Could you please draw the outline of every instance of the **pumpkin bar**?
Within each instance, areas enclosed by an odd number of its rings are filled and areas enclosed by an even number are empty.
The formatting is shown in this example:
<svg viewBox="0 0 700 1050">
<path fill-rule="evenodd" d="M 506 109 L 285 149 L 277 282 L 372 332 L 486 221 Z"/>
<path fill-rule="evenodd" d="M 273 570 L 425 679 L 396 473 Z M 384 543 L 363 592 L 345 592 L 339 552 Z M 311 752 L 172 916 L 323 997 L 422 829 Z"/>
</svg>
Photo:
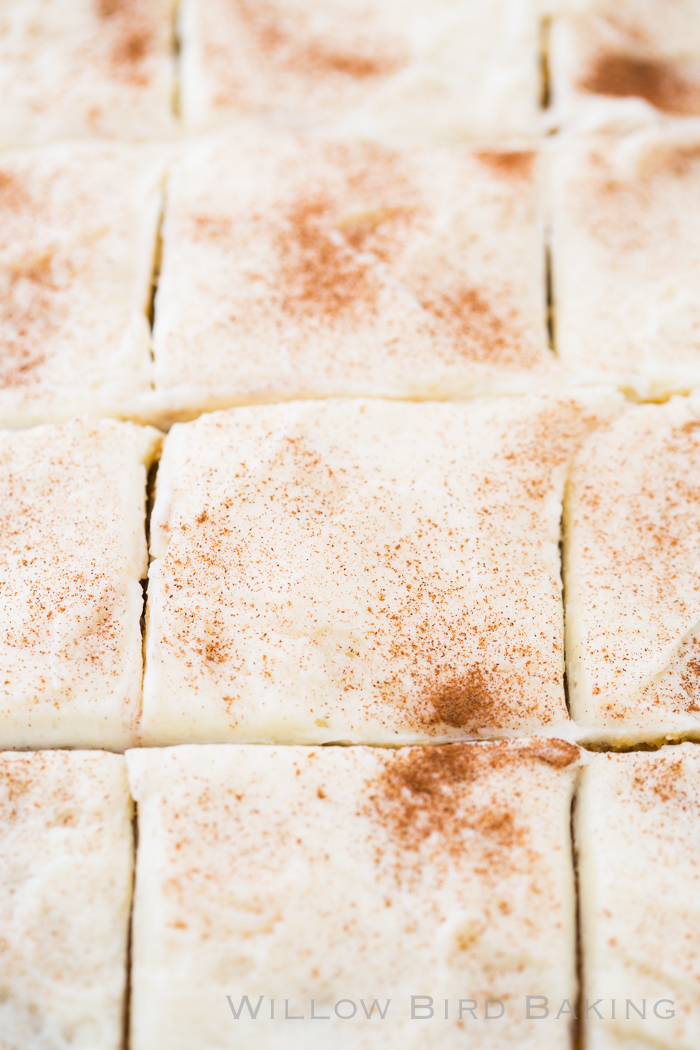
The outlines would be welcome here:
<svg viewBox="0 0 700 1050">
<path fill-rule="evenodd" d="M 552 244 L 556 348 L 562 361 L 586 381 L 607 379 L 643 397 L 658 397 L 700 386 L 700 301 L 696 292 L 700 278 L 700 217 L 696 204 L 700 190 L 700 121 L 679 121 L 673 125 L 641 127 L 625 132 L 605 132 L 562 136 L 555 150 L 552 176 L 553 224 Z"/>
<path fill-rule="evenodd" d="M 576 745 L 543 739 L 406 749 L 219 746 L 130 751 L 127 756 L 132 791 L 138 805 L 139 835 L 133 938 L 131 1045 L 135 1050 L 205 1046 L 305 1047 L 415 1046 L 450 1047 L 568 1050 L 576 995 L 574 890 L 569 823 L 579 755 Z M 543 997 L 553 1009 L 543 1020 Z"/>
<path fill-rule="evenodd" d="M 5 1048 L 89 1047 L 93 1050 L 120 1050 L 122 1039 L 133 862 L 132 809 L 123 757 L 99 752 L 40 751 L 0 754 L 0 980 L 3 992 L 0 1002 L 0 1044 Z"/>
<path fill-rule="evenodd" d="M 5 748 L 92 747 L 121 750 L 133 741 L 140 710 L 142 670 L 141 616 L 144 604 L 140 580 L 146 576 L 147 554 L 144 527 L 147 469 L 158 449 L 159 432 L 109 420 L 97 422 L 79 421 L 18 432 L 0 432 L 0 745 Z"/>
<path fill-rule="evenodd" d="M 4 0 L 0 13 L 0 93 L 4 101 L 0 113 L 0 143 L 1 147 L 28 145 L 51 140 L 98 136 L 140 139 L 171 134 L 175 129 L 173 106 L 175 85 L 173 49 L 175 0 Z"/>
<path fill-rule="evenodd" d="M 165 441 L 152 520 L 142 741 L 150 745 L 227 741 L 405 743 L 469 736 L 570 732 L 563 690 L 563 633 L 559 549 L 561 502 L 569 459 L 583 436 L 619 405 L 618 394 L 593 391 L 575 396 L 486 399 L 464 404 L 326 400 L 233 409 L 174 426 Z"/>
<path fill-rule="evenodd" d="M 634 406 L 586 438 L 574 461 L 568 485 L 565 512 L 565 572 L 568 679 L 572 715 L 590 738 L 633 743 L 700 731 L 700 410 L 700 394 L 687 399 L 675 398 L 666 404 Z"/>
<path fill-rule="evenodd" d="M 125 145 L 102 143 L 98 144 L 63 144 L 1 154 L 0 166 L 0 426 L 15 427 L 62 421 L 78 414 L 102 415 L 129 414 L 151 384 L 149 309 L 164 165 L 153 151 Z"/>
<path fill-rule="evenodd" d="M 246 124 L 245 128 L 199 143 L 174 165 L 170 176 L 154 339 L 156 387 L 177 419 L 239 403 L 322 396 L 459 397 L 527 389 L 553 382 L 556 362 L 547 345 L 543 236 L 538 155 L 533 150 L 429 146 L 395 147 L 366 140 L 332 138 Z"/>
<path fill-rule="evenodd" d="M 700 1043 L 700 920 L 697 903 L 700 892 L 700 747 L 688 743 L 651 752 L 593 754 L 585 768 L 576 807 L 575 827 L 579 867 L 583 961 L 583 990 L 585 1047 L 595 1050 L 649 1046 L 672 1050 L 691 1050 Z"/>
<path fill-rule="evenodd" d="M 640 3 L 635 0 L 558 0 L 551 31 L 549 52 L 552 96 L 556 113 L 563 120 L 584 112 L 611 115 L 616 113 L 637 119 L 653 119 L 661 115 L 673 117 L 700 116 L 700 9 L 694 0 L 666 0 L 662 4 Z"/>
<path fill-rule="evenodd" d="M 489 0 L 489 4 L 455 4 L 447 0 L 382 0 L 236 0 L 183 0 L 180 17 L 182 89 L 181 104 L 186 128 L 203 130 L 249 112 L 289 118 L 298 123 L 338 123 L 420 136 L 489 138 L 536 134 L 538 127 L 539 75 L 538 6 L 531 0 Z"/>
</svg>

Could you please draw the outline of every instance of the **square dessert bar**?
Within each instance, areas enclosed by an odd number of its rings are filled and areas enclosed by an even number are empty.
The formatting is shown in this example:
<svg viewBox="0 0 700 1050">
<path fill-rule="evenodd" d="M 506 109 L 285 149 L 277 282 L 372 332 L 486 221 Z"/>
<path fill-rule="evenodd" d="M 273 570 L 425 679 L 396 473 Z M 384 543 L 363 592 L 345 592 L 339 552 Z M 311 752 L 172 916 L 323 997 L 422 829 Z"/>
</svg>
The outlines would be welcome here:
<svg viewBox="0 0 700 1050">
<path fill-rule="evenodd" d="M 153 151 L 125 145 L 101 143 L 54 145 L 0 155 L 0 426 L 24 426 L 64 420 L 76 414 L 107 415 L 133 412 L 136 399 L 150 388 L 150 331 L 148 314 L 165 164 Z"/>
<path fill-rule="evenodd" d="M 576 806 L 575 826 L 579 866 L 583 960 L 585 1050 L 652 1047 L 694 1050 L 700 1043 L 700 806 L 700 747 L 688 743 L 651 752 L 593 755 L 586 766 Z"/>
<path fill-rule="evenodd" d="M 666 404 L 635 406 L 602 427 L 585 441 L 573 462 L 565 503 L 564 558 L 568 678 L 572 715 L 592 739 L 638 742 L 680 733 L 700 733 L 700 392 L 688 399 L 675 398 Z"/>
<path fill-rule="evenodd" d="M 552 96 L 556 113 L 564 119 L 585 111 L 652 118 L 659 113 L 675 117 L 700 116 L 700 8 L 695 0 L 664 0 L 660 3 L 631 0 L 558 0 L 550 38 L 550 67 Z"/>
<path fill-rule="evenodd" d="M 586 432 L 619 406 L 618 395 L 592 391 L 578 396 L 507 398 L 460 404 L 330 400 L 233 409 L 174 426 L 165 442 L 152 521 L 142 741 L 148 744 L 233 741 L 406 743 L 478 735 L 570 732 L 563 687 L 563 630 L 559 550 L 561 503 L 569 458 Z"/>
<path fill-rule="evenodd" d="M 171 133 L 175 128 L 173 104 L 175 86 L 173 53 L 175 0 L 4 0 L 0 12 L 0 92 L 3 102 L 0 112 L 0 147 L 6 147 L 87 136 L 107 136 L 140 139 Z"/>
<path fill-rule="evenodd" d="M 572 794 L 578 767 L 578 748 L 561 740 L 536 740 L 401 749 L 222 746 L 130 751 L 127 756 L 132 791 L 138 804 L 139 836 L 133 938 L 131 1040 L 132 1050 L 250 1047 L 383 1047 L 568 1050 L 576 990 L 574 885 L 569 827 Z M 550 1018 L 527 1010 L 527 995 L 550 1001 Z"/>
<path fill-rule="evenodd" d="M 486 3 L 455 3 L 443 0 L 183 0 L 180 22 L 182 49 L 182 109 L 186 127 L 204 129 L 246 112 L 283 114 L 305 124 L 337 122 L 431 137 L 506 137 L 537 133 L 540 84 L 537 4 L 532 0 L 490 0 Z"/>
<path fill-rule="evenodd" d="M 475 149 L 465 146 L 392 147 L 367 140 L 329 138 L 246 123 L 242 128 L 195 145 L 174 165 L 169 181 L 154 341 L 156 387 L 181 419 L 207 409 L 248 402 L 317 396 L 462 397 L 484 392 L 528 389 L 553 380 L 555 361 L 547 346 L 543 234 L 538 156 L 529 149 Z"/>
<path fill-rule="evenodd" d="M 127 980 L 127 946 L 133 870 L 132 807 L 123 757 L 99 752 L 50 751 L 0 754 L 0 986 L 0 1045 L 7 1050 L 82 1047 L 92 1050 L 118 1050 L 122 1045 L 125 988 Z"/>
<path fill-rule="evenodd" d="M 0 432 L 0 746 L 7 748 L 90 747 L 121 750 L 133 742 L 140 709 L 142 672 L 142 642 L 140 621 L 144 604 L 140 580 L 146 576 L 147 554 L 144 527 L 147 468 L 158 450 L 160 434 L 128 423 L 75 421 L 61 426 L 46 426 L 23 432 Z"/>
<path fill-rule="evenodd" d="M 696 205 L 700 195 L 700 121 L 680 121 L 673 124 L 658 124 L 622 133 L 598 133 L 563 136 L 555 150 L 551 187 L 553 203 L 553 263 L 556 347 L 562 361 L 584 377 L 613 381 L 646 397 L 686 391 L 700 383 L 700 213 Z"/>
</svg>

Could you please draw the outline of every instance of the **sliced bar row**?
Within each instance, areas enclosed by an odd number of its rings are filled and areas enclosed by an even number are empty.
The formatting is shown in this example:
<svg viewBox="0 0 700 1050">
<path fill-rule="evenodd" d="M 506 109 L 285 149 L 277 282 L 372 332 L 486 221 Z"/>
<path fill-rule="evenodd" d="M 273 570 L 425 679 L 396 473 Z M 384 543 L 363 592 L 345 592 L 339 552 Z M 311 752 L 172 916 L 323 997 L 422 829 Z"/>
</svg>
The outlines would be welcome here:
<svg viewBox="0 0 700 1050">
<path fill-rule="evenodd" d="M 273 113 L 301 123 L 334 123 L 403 133 L 456 138 L 531 135 L 541 128 L 539 107 L 551 93 L 557 120 L 601 108 L 647 118 L 659 112 L 682 116 L 700 115 L 700 17 L 694 0 L 666 0 L 663 7 L 626 0 L 498 0 L 471 2 L 383 0 L 382 4 L 342 0 L 181 0 L 176 28 L 176 0 L 28 0 L 5 0 L 0 17 L 0 87 L 4 99 L 0 121 L 0 147 L 85 135 L 108 135 L 135 138 L 175 134 L 179 127 L 198 132 L 250 112 Z M 551 33 L 540 34 L 541 19 L 552 14 Z"/>
<path fill-rule="evenodd" d="M 630 407 L 616 391 L 591 390 L 575 394 L 475 400 L 466 404 L 327 400 L 232 409 L 174 427 L 164 440 L 150 525 L 151 558 L 145 625 L 145 678 L 142 686 L 142 586 L 148 568 L 144 524 L 147 471 L 160 450 L 162 434 L 130 423 L 80 421 L 0 434 L 0 626 L 0 744 L 4 747 L 105 747 L 224 742 L 397 744 L 542 733 L 595 741 L 631 743 L 698 734 L 700 725 L 700 396 Z M 563 540 L 566 603 L 562 599 L 559 540 Z M 565 696 L 565 654 L 568 666 L 569 714 Z"/>
<path fill-rule="evenodd" d="M 647 753 L 589 755 L 563 740 L 534 740 L 398 749 L 221 746 L 132 751 L 124 758 L 99 752 L 41 752 L 0 754 L 1 1035 L 6 1046 L 88 1046 L 93 1050 L 116 1050 L 122 1042 L 133 853 L 131 792 L 138 805 L 138 841 L 131 955 L 130 1043 L 132 1050 L 301 1046 L 364 1046 L 488 1047 L 569 1049 L 573 1021 L 581 1021 L 586 1050 L 599 1050 L 623 1043 L 692 1050 L 700 1037 L 700 924 L 694 904 L 700 888 L 700 749 L 691 743 Z M 572 800 L 580 779 L 573 818 L 578 858 L 583 970 L 580 998 L 576 970 L 576 893 L 570 832 Z"/>
<path fill-rule="evenodd" d="M 84 414 L 133 418 L 162 425 L 230 405 L 309 397 L 352 396 L 447 400 L 605 381 L 652 397 L 700 386 L 700 219 L 695 203 L 700 193 L 700 121 L 685 121 L 617 133 L 562 136 L 553 150 L 437 145 L 392 145 L 249 123 L 184 148 L 172 159 L 156 148 L 104 143 L 60 144 L 0 156 L 0 426 L 23 427 Z M 553 326 L 557 355 L 548 346 L 545 233 L 548 210 L 552 224 Z M 157 233 L 167 170 L 162 243 Z M 161 270 L 154 304 L 153 270 Z"/>
<path fill-rule="evenodd" d="M 161 150 L 114 144 L 55 145 L 1 156 L 0 169 L 0 425 L 14 427 L 61 421 L 76 415 L 128 417 L 163 425 L 233 404 L 308 397 L 355 396 L 429 399 L 523 392 L 569 383 L 611 382 L 645 396 L 684 392 L 700 384 L 700 218 L 695 203 L 700 192 L 700 123 L 691 121 L 632 131 L 563 137 L 549 159 L 528 148 L 396 146 L 249 124 L 184 149 L 170 167 L 161 252 L 157 234 L 167 162 Z M 551 198 L 555 357 L 548 345 L 545 246 L 546 197 Z M 152 312 L 153 269 L 162 269 Z"/>
</svg>

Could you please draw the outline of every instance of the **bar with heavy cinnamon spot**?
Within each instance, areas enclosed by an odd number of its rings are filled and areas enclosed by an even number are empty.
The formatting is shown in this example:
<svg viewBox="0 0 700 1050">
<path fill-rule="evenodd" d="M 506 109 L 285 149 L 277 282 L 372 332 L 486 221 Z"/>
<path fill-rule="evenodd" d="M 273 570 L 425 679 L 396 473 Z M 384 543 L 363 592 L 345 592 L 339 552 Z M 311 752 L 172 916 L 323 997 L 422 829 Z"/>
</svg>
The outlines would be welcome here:
<svg viewBox="0 0 700 1050">
<path fill-rule="evenodd" d="M 562 617 L 558 545 L 562 494 L 569 460 L 583 436 L 620 405 L 618 395 L 590 392 L 577 395 L 485 400 L 462 404 L 335 400 L 245 407 L 173 427 L 164 444 L 153 516 L 142 739 L 149 744 L 232 741 L 393 743 L 544 732 L 554 735 L 572 731 L 564 704 Z"/>
<path fill-rule="evenodd" d="M 0 156 L 0 426 L 14 427 L 61 421 L 79 415 L 129 415 L 150 385 L 150 332 L 147 314 L 165 163 L 150 149 L 101 143 L 52 145 Z"/>
<path fill-rule="evenodd" d="M 623 54 L 607 54 L 598 57 L 579 84 L 583 90 L 616 98 L 640 97 L 664 112 L 675 115 L 688 115 L 700 113 L 700 85 L 687 84 L 673 68 L 671 63 L 633 57 Z"/>
<path fill-rule="evenodd" d="M 77 420 L 61 426 L 47 426 L 20 432 L 0 432 L 0 747 L 101 747 L 120 751 L 134 741 L 140 710 L 142 671 L 141 617 L 144 599 L 140 582 L 146 572 L 147 555 L 144 527 L 147 468 L 158 450 L 160 435 L 154 430 L 106 420 L 95 423 Z"/>
<path fill-rule="evenodd" d="M 5 0 L 0 15 L 0 141 L 2 148 L 34 144 L 54 140 L 99 136 L 131 139 L 168 136 L 176 129 L 171 107 L 175 83 L 173 52 L 174 0 Z"/>
<path fill-rule="evenodd" d="M 382 4 L 367 0 L 183 0 L 180 21 L 182 48 L 182 106 L 185 125 L 193 131 L 220 125 L 244 113 L 280 113 L 302 123 L 339 123 L 373 130 L 442 138 L 503 138 L 537 133 L 538 48 L 536 4 L 514 0 L 489 0 L 488 4 L 455 4 L 447 0 L 383 0 Z"/>
<path fill-rule="evenodd" d="M 570 1046 L 569 1023 L 576 993 L 574 883 L 569 829 L 571 801 L 580 761 L 578 748 L 562 740 L 528 740 L 401 749 L 219 746 L 130 751 L 126 757 L 139 816 L 139 848 L 134 915 L 131 1038 L 133 1050 L 188 1050 L 195 1045 L 226 1047 L 232 1039 L 257 1048 L 290 1047 L 428 1046 L 444 1050 L 465 1044 L 477 1050 L 521 1050 L 525 1047 L 564 1050 Z M 555 1005 L 548 1020 L 526 1019 L 526 995 L 540 994 Z M 486 1009 L 499 1021 L 483 1020 Z"/>
<path fill-rule="evenodd" d="M 575 829 L 579 868 L 583 962 L 583 999 L 598 1006 L 588 1013 L 586 1046 L 604 1048 L 653 1046 L 663 1050 L 696 1047 L 700 1040 L 700 919 L 697 902 L 700 895 L 700 747 L 687 743 L 651 752 L 592 754 L 585 767 L 576 807 Z"/>
<path fill-rule="evenodd" d="M 700 277 L 700 218 L 696 205 L 700 191 L 700 120 L 641 126 L 625 133 L 603 132 L 562 136 L 555 153 L 552 175 L 553 221 L 552 249 L 557 351 L 564 363 L 585 379 L 611 380 L 643 397 L 658 397 L 700 386 L 700 301 L 696 293 Z"/>
<path fill-rule="evenodd" d="M 42 751 L 25 753 L 0 753 L 0 1036 L 0 1043 L 8 1050 L 89 1046 L 90 1050 L 117 1050 L 121 1047 L 127 976 L 127 948 L 133 864 L 132 807 L 123 757 L 99 752 Z"/>
<path fill-rule="evenodd" d="M 550 40 L 550 65 L 555 112 L 564 120 L 595 108 L 599 114 L 633 113 L 642 118 L 651 116 L 654 112 L 675 117 L 700 116 L 700 9 L 694 0 L 666 0 L 661 4 L 640 4 L 634 0 L 564 0 L 558 7 L 553 22 Z"/>
<path fill-rule="evenodd" d="M 196 145 L 175 165 L 170 179 L 154 339 L 156 388 L 176 417 L 239 403 L 308 396 L 458 397 L 487 392 L 523 390 L 552 381 L 557 373 L 546 340 L 542 217 L 538 158 L 535 151 L 432 146 L 392 147 L 367 140 L 324 137 L 252 125 Z"/>
<path fill-rule="evenodd" d="M 588 438 L 576 455 L 568 483 L 565 513 L 565 571 L 568 680 L 572 715 L 592 738 L 628 742 L 651 741 L 680 733 L 700 734 L 700 395 L 687 399 L 675 398 L 666 404 L 635 406 Z"/>
</svg>

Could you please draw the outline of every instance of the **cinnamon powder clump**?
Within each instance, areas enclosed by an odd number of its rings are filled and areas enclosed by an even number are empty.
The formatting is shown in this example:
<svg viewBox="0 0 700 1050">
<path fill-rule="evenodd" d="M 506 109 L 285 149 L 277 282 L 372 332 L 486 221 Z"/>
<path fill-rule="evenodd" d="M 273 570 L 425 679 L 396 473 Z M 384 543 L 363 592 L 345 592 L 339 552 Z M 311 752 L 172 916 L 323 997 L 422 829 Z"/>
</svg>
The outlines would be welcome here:
<svg viewBox="0 0 700 1050">
<path fill-rule="evenodd" d="M 139 84 L 147 82 L 148 77 L 143 65 L 146 59 L 150 57 L 155 45 L 155 26 L 149 13 L 147 0 L 98 0 L 98 15 L 106 27 L 111 43 L 111 64 L 113 72 Z"/>
<path fill-rule="evenodd" d="M 474 666 L 461 678 L 452 680 L 438 687 L 433 694 L 429 694 L 427 699 L 433 708 L 433 714 L 427 721 L 428 725 L 446 725 L 457 728 L 468 728 L 472 730 L 490 727 L 498 723 L 498 697 L 493 694 L 487 678 L 479 666 Z"/>
<path fill-rule="evenodd" d="M 476 152 L 475 157 L 497 175 L 505 178 L 522 179 L 531 178 L 535 161 L 535 153 L 531 150 L 490 150 Z"/>
<path fill-rule="evenodd" d="M 369 796 L 370 815 L 384 825 L 392 841 L 403 851 L 418 851 L 429 838 L 437 837 L 441 851 L 456 855 L 465 852 L 464 833 L 471 830 L 479 836 L 488 860 L 495 865 L 503 865 L 514 847 L 526 845 L 523 829 L 517 826 L 508 806 L 494 800 L 492 793 L 475 792 L 472 798 L 469 786 L 479 781 L 487 781 L 490 774 L 531 761 L 544 763 L 556 769 L 564 768 L 579 760 L 579 748 L 565 741 L 553 739 L 521 743 L 504 742 L 487 745 L 459 743 L 442 746 L 413 747 L 396 753 L 383 769 Z"/>
<path fill-rule="evenodd" d="M 129 6 L 130 0 L 98 0 L 98 11 L 100 19 L 109 19 L 123 12 L 124 8 Z"/>
<path fill-rule="evenodd" d="M 385 58 L 349 53 L 345 54 L 326 50 L 318 45 L 309 45 L 303 55 L 305 65 L 311 70 L 315 68 L 320 72 L 330 71 L 341 74 L 354 79 L 364 79 L 392 72 L 397 68 L 398 63 Z"/>
<path fill-rule="evenodd" d="M 508 855 L 517 847 L 527 848 L 524 829 L 518 826 L 509 807 L 480 790 L 471 795 L 470 785 L 487 780 L 492 773 L 530 761 L 541 761 L 555 768 L 562 768 L 578 760 L 578 749 L 564 741 L 553 740 L 522 744 L 501 743 L 488 745 L 458 743 L 439 747 L 431 746 L 409 748 L 395 754 L 382 771 L 369 798 L 371 816 L 383 823 L 392 841 L 403 851 L 418 851 L 429 838 L 437 837 L 439 850 L 455 856 L 464 853 L 464 832 L 475 832 L 487 862 L 497 868 L 512 862 Z"/>
<path fill-rule="evenodd" d="M 146 56 L 150 48 L 151 42 L 151 34 L 145 31 L 140 32 L 131 32 L 122 39 L 115 51 L 115 55 L 118 61 L 129 64 L 141 62 Z"/>
<path fill-rule="evenodd" d="M 622 53 L 608 53 L 598 56 L 589 72 L 581 80 L 579 85 L 584 91 L 615 97 L 640 97 L 665 113 L 678 115 L 688 115 L 700 111 L 700 92 L 679 75 L 669 63 Z"/>
<path fill-rule="evenodd" d="M 394 841 L 405 850 L 417 850 L 431 835 L 437 835 L 450 851 L 460 848 L 459 833 L 474 825 L 479 816 L 465 806 L 463 787 L 477 778 L 481 770 L 488 766 L 473 746 L 456 744 L 440 747 L 413 748 L 397 754 L 381 773 L 376 792 L 369 797 L 375 814 L 386 827 Z M 487 821 L 495 827 L 507 828 L 506 812 L 498 814 L 483 814 Z"/>
<path fill-rule="evenodd" d="M 225 662 L 228 658 L 230 646 L 225 645 L 220 639 L 214 638 L 207 642 L 205 648 L 205 659 L 207 663 L 215 663 L 220 664 Z"/>
</svg>

